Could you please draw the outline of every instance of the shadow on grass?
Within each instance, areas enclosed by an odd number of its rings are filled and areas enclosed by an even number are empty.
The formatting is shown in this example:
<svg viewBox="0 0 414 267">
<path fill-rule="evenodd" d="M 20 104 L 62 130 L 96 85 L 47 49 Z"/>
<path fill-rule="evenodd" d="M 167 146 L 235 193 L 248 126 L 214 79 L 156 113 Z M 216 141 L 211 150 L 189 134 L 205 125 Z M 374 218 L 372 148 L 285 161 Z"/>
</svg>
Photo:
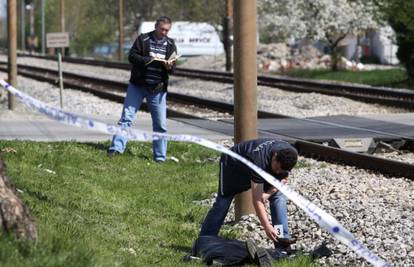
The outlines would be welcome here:
<svg viewBox="0 0 414 267">
<path fill-rule="evenodd" d="M 186 246 L 176 245 L 172 244 L 174 245 L 169 245 L 165 247 L 168 248 L 169 248 L 174 250 L 178 252 L 191 253 L 192 249 L 193 248 Z"/>
<path fill-rule="evenodd" d="M 118 156 L 125 156 L 136 157 L 146 161 L 151 160 L 153 159 L 143 153 L 141 153 L 133 151 L 127 146 L 127 147 L 124 152 L 120 155 Z M 82 143 L 85 145 L 99 151 L 103 151 L 103 152 L 107 153 L 110 146 L 111 145 L 107 142 L 103 143 L 99 143 L 85 142 L 87 143 Z"/>
<path fill-rule="evenodd" d="M 87 142 L 82 144 L 84 144 L 84 145 L 94 148 L 94 149 L 107 152 L 107 151 L 109 147 L 109 143 L 97 143 Z"/>
</svg>

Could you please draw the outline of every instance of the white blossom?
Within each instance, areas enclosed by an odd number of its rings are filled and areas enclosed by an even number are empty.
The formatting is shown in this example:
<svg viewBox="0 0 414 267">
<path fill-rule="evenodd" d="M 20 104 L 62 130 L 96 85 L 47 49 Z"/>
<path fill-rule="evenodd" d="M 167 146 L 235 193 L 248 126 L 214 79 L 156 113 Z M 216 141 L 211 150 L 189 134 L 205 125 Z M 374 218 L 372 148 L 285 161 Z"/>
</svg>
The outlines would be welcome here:
<svg viewBox="0 0 414 267">
<path fill-rule="evenodd" d="M 315 0 L 311 1 L 305 0 L 258 0 L 259 20 L 258 18 L 259 27 L 277 39 L 284 41 L 292 39 L 326 40 L 332 45 L 338 42 L 348 34 L 358 34 L 365 30 L 372 29 L 378 27 L 378 23 L 375 17 L 376 7 L 372 0 Z"/>
</svg>

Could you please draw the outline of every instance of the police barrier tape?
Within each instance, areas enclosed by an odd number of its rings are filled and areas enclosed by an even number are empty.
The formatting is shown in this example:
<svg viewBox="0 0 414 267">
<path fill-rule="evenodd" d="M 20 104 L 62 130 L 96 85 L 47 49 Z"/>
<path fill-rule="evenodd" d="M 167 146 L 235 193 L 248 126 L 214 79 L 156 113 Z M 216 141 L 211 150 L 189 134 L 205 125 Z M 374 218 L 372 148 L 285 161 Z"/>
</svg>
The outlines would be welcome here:
<svg viewBox="0 0 414 267">
<path fill-rule="evenodd" d="M 244 158 L 221 145 L 205 139 L 188 135 L 171 135 L 160 133 L 149 133 L 129 128 L 125 129 L 115 125 L 111 125 L 67 112 L 61 110 L 50 106 L 19 91 L 3 80 L 0 80 L 1 85 L 20 100 L 27 106 L 54 120 L 58 121 L 64 124 L 99 131 L 111 135 L 123 135 L 132 140 L 143 141 L 150 141 L 164 139 L 172 141 L 191 142 L 229 155 L 239 160 L 256 172 L 279 190 L 294 203 L 308 214 L 313 220 L 330 233 L 337 239 L 353 250 L 373 265 L 382 267 L 391 266 L 372 252 L 359 241 L 332 216 L 318 207 L 295 191 L 290 187 L 280 182 L 271 175 Z"/>
</svg>

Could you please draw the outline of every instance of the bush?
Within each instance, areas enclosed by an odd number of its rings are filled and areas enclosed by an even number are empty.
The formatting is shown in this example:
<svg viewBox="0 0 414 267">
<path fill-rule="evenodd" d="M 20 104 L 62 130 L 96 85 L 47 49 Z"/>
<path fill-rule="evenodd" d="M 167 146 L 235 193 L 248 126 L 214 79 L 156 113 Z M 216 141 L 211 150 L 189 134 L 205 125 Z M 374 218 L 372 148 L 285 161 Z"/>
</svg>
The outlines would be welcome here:
<svg viewBox="0 0 414 267">
<path fill-rule="evenodd" d="M 376 56 L 374 55 L 370 55 L 372 56 L 363 56 L 360 58 L 360 62 L 364 64 L 381 64 L 381 63 L 380 59 Z"/>
<path fill-rule="evenodd" d="M 386 2 L 384 9 L 389 22 L 391 26 L 396 33 L 397 38 L 396 38 L 398 47 L 397 56 L 401 63 L 405 66 L 408 75 L 411 80 L 414 80 L 414 20 L 412 16 L 414 12 L 414 1 L 396 0 L 391 0 Z"/>
</svg>

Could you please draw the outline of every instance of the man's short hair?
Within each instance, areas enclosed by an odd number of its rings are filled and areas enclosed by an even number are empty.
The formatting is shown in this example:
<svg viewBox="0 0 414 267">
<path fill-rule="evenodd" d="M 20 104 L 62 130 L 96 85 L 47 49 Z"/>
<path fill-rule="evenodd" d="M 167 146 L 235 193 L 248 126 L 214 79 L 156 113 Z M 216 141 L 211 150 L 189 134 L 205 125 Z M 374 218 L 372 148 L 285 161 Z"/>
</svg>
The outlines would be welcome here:
<svg viewBox="0 0 414 267">
<path fill-rule="evenodd" d="M 276 159 L 280 164 L 281 168 L 286 171 L 290 171 L 295 165 L 297 163 L 297 159 L 298 157 L 297 152 L 293 149 L 285 148 L 287 149 L 284 149 L 277 151 L 276 155 Z"/>
<path fill-rule="evenodd" d="M 165 16 L 161 16 L 156 20 L 155 27 L 157 27 L 160 22 L 166 23 L 168 24 L 172 24 L 172 20 L 169 17 Z"/>
</svg>

